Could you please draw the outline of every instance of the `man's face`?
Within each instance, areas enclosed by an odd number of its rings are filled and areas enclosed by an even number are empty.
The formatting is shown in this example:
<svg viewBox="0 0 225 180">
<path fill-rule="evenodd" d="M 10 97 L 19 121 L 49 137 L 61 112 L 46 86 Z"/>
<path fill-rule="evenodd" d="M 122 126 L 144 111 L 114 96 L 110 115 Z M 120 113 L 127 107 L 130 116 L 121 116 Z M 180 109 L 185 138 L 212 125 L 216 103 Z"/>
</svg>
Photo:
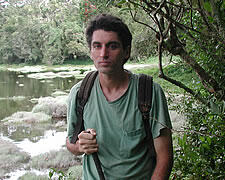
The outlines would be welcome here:
<svg viewBox="0 0 225 180">
<path fill-rule="evenodd" d="M 117 33 L 112 31 L 97 30 L 95 30 L 92 36 L 91 49 L 90 55 L 91 53 L 91 58 L 94 62 L 94 64 L 97 70 L 101 73 L 110 74 L 115 73 L 123 69 L 124 60 L 130 56 L 130 50 L 129 48 L 125 49 L 123 48 L 122 43 L 119 39 Z"/>
</svg>

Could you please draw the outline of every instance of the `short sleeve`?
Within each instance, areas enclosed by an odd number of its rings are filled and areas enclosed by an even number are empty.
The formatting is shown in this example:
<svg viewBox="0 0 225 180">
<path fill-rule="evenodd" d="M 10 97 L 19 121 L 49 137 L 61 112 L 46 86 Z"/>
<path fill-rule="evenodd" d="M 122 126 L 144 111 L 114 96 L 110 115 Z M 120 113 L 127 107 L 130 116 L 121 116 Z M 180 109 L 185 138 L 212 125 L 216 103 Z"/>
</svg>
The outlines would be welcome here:
<svg viewBox="0 0 225 180">
<path fill-rule="evenodd" d="M 78 83 L 72 87 L 72 88 L 69 94 L 67 105 L 67 136 L 69 139 L 70 142 L 71 140 L 71 139 L 73 135 L 74 129 L 75 124 L 76 126 L 77 121 L 76 108 L 76 99 L 77 93 L 80 87 L 81 83 L 80 81 L 79 83 Z"/>
<path fill-rule="evenodd" d="M 150 123 L 152 130 L 153 139 L 158 137 L 159 135 L 160 137 L 160 130 L 164 128 L 168 128 L 171 129 L 172 127 L 168 109 L 167 102 L 165 95 L 160 85 L 156 83 L 153 83 L 152 106 L 152 108 L 150 112 L 151 117 L 150 119 Z"/>
</svg>

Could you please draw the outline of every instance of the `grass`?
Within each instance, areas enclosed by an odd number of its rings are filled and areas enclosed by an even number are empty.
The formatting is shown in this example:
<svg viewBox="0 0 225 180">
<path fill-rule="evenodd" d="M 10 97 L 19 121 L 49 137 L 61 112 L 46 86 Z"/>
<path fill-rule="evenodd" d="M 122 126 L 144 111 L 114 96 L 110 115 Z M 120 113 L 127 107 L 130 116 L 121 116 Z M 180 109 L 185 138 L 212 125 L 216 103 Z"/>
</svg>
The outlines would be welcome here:
<svg viewBox="0 0 225 180">
<path fill-rule="evenodd" d="M 36 156 L 32 158 L 29 164 L 30 165 L 26 167 L 29 169 L 36 169 L 42 171 L 47 170 L 52 171 L 53 175 L 57 177 L 58 176 L 59 177 L 62 175 L 61 172 L 66 173 L 64 174 L 70 177 L 66 179 L 81 179 L 82 173 L 82 162 L 81 157 L 75 156 L 65 149 L 64 149 L 60 151 L 53 151 Z M 38 176 L 34 174 L 30 174 L 30 179 L 36 179 L 34 178 Z M 20 179 L 27 179 L 25 175 L 24 177 Z M 42 180 L 46 179 L 45 175 L 41 180 Z"/>
<path fill-rule="evenodd" d="M 171 62 L 180 62 L 180 61 L 179 57 L 175 57 L 171 58 L 167 56 L 164 56 L 162 62 L 164 66 L 163 69 L 165 75 L 184 84 L 188 87 L 190 88 L 197 87 L 197 88 L 194 89 L 198 89 L 198 84 L 200 86 L 199 80 L 197 76 L 193 70 L 187 66 L 173 63 Z M 183 94 L 184 90 L 173 84 L 159 77 L 159 70 L 157 66 L 153 66 L 152 68 L 143 68 L 137 69 L 133 72 L 138 73 L 142 73 L 147 74 L 152 76 L 155 82 L 161 85 L 165 92 L 176 94 Z M 158 57 L 149 57 L 149 58 L 139 61 L 135 62 L 138 64 L 150 64 L 157 65 L 158 63 Z M 132 64 L 134 62 L 130 61 L 128 63 Z"/>
<path fill-rule="evenodd" d="M 164 68 L 164 74 L 171 78 L 181 82 L 187 86 L 191 88 L 199 81 L 197 76 L 189 67 L 177 64 L 172 64 L 165 67 Z M 154 82 L 159 83 L 166 92 L 174 93 L 179 94 L 183 94 L 184 92 L 184 90 L 173 84 L 163 79 L 158 77 L 159 73 L 159 71 L 158 67 L 152 67 L 154 68 L 142 69 L 138 69 L 134 71 L 137 73 L 144 73 L 152 76 L 154 80 Z"/>
<path fill-rule="evenodd" d="M 141 59 L 136 59 L 128 60 L 128 62 L 126 63 L 131 64 L 135 64 L 133 63 L 138 64 L 156 64 L 158 62 L 158 58 L 156 57 L 151 57 L 147 58 Z"/>
</svg>

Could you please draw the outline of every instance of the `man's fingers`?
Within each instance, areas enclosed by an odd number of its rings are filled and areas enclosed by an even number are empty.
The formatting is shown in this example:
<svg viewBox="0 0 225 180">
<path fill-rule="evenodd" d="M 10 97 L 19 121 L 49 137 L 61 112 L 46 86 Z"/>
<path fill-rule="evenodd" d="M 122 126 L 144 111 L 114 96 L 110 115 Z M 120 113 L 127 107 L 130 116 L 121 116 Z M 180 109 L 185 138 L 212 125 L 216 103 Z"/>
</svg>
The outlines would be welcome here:
<svg viewBox="0 0 225 180">
<path fill-rule="evenodd" d="M 82 131 L 78 136 L 79 139 L 87 139 L 92 140 L 96 138 L 96 131 L 93 129 L 87 129 L 86 131 Z"/>
<path fill-rule="evenodd" d="M 90 128 L 85 131 L 88 132 L 91 134 L 96 136 L 96 131 L 97 130 L 93 129 Z"/>
<path fill-rule="evenodd" d="M 82 149 L 94 149 L 98 148 L 98 144 L 94 143 L 96 144 L 82 143 L 81 141 L 77 142 L 79 143 L 80 147 L 82 147 Z"/>
<path fill-rule="evenodd" d="M 91 154 L 98 151 L 98 146 L 96 138 L 96 131 L 93 129 L 88 129 L 84 131 L 83 131 L 78 135 L 78 139 L 79 147 L 80 151 L 85 153 L 86 154 Z"/>
<path fill-rule="evenodd" d="M 95 139 L 95 144 L 93 141 L 87 140 L 78 140 L 80 151 L 85 153 L 86 154 L 91 154 L 98 151 L 98 144 L 97 144 Z"/>
<path fill-rule="evenodd" d="M 78 140 L 80 145 L 86 145 L 84 144 L 90 145 L 94 145 L 92 146 L 96 145 L 95 146 L 97 145 L 97 141 L 96 138 L 79 138 L 79 140 Z"/>
</svg>

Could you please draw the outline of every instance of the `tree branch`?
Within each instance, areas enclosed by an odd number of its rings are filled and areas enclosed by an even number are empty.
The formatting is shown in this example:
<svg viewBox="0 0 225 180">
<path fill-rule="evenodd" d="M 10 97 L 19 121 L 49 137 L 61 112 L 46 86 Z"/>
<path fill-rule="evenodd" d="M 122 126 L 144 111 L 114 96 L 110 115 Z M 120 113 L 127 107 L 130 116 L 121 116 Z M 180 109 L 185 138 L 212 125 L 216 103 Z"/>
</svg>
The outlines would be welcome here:
<svg viewBox="0 0 225 180">
<path fill-rule="evenodd" d="M 209 56 L 213 59 L 218 60 L 222 60 L 216 56 L 218 55 L 212 51 L 209 52 L 207 45 L 202 42 L 192 34 L 198 33 L 198 36 L 204 35 L 204 37 L 211 37 L 209 33 L 209 36 L 203 32 L 200 32 L 194 28 L 196 28 L 196 24 L 194 23 L 192 14 L 191 13 L 190 25 L 182 24 L 178 21 L 183 17 L 182 12 L 183 9 L 189 9 L 193 13 L 192 1 L 188 1 L 190 7 L 181 6 L 181 5 L 174 7 L 179 8 L 176 14 L 171 14 L 171 10 L 166 0 L 162 0 L 161 2 L 143 0 L 141 5 L 131 0 L 128 1 L 132 3 L 137 7 L 140 7 L 150 16 L 157 26 L 157 30 L 154 28 L 158 42 L 159 61 L 160 77 L 182 88 L 204 103 L 206 102 L 201 96 L 183 84 L 166 76 L 163 72 L 162 63 L 162 46 L 168 51 L 174 55 L 178 55 L 195 71 L 206 90 L 216 96 L 216 94 L 220 93 L 223 89 L 217 81 L 202 67 L 194 60 L 183 47 L 184 45 L 179 40 L 176 30 L 178 28 L 188 35 L 192 39 L 193 39 L 195 43 L 199 45 L 202 50 Z M 168 25 L 166 30 L 159 20 L 160 15 L 163 21 L 164 17 L 167 21 Z M 140 23 L 152 29 L 154 29 L 142 22 Z M 202 10 L 200 5 L 198 11 Z M 205 23 L 208 23 L 207 19 Z"/>
<path fill-rule="evenodd" d="M 147 27 L 154 31 L 156 34 L 157 32 L 154 28 L 143 22 L 137 20 L 133 14 L 131 10 L 130 11 L 131 16 L 134 21 Z"/>
<path fill-rule="evenodd" d="M 206 100 L 202 98 L 199 94 L 196 93 L 192 90 L 186 86 L 184 84 L 169 77 L 164 74 L 162 64 L 162 54 L 163 50 L 162 52 L 163 42 L 163 36 L 161 33 L 159 38 L 160 38 L 158 42 L 158 51 L 159 67 L 159 77 L 164 79 L 169 82 L 183 89 L 187 92 L 194 96 L 194 97 L 200 101 L 205 104 L 208 104 Z"/>
<path fill-rule="evenodd" d="M 199 77 L 201 81 L 205 87 L 210 93 L 214 93 L 219 90 L 219 86 L 217 82 L 210 76 L 209 75 L 198 63 L 194 61 L 184 49 L 182 49 L 182 50 L 179 55 L 180 55 L 182 59 L 184 59 L 186 63 L 190 65 L 195 71 Z M 212 88 L 208 87 L 207 83 L 208 84 L 212 86 Z"/>
</svg>

